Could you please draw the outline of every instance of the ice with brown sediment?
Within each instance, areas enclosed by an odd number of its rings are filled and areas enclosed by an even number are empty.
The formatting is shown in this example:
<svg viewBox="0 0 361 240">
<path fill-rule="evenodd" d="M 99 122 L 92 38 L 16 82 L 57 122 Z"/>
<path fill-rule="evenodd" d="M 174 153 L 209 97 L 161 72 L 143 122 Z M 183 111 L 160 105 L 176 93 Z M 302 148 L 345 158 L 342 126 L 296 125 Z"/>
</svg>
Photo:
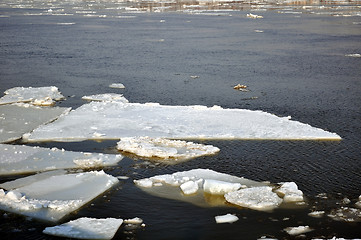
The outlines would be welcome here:
<svg viewBox="0 0 361 240">
<path fill-rule="evenodd" d="M 97 153 L 79 152 L 67 151 L 54 148 L 50 149 L 46 148 L 25 146 L 21 145 L 12 145 L 0 144 L 0 175 L 7 175 L 37 172 L 59 169 L 82 168 L 80 169 L 96 168 L 116 165 L 123 157 L 119 154 L 107 154 Z"/>
<path fill-rule="evenodd" d="M 99 195 L 108 190 L 118 182 L 117 178 L 111 176 L 101 171 L 94 171 L 82 173 L 66 174 L 65 171 L 58 170 L 53 172 L 47 172 L 31 176 L 0 184 L 0 199 L 0 209 L 6 211 L 15 213 L 41 220 L 56 222 L 60 220 L 67 215 L 83 206 Z"/>
<path fill-rule="evenodd" d="M 116 140 L 124 137 L 147 136 L 154 138 L 158 137 L 172 139 L 266 139 L 283 140 L 296 139 L 318 140 L 322 139 L 337 140 L 341 139 L 339 135 L 292 120 L 288 117 L 280 117 L 266 112 L 241 109 L 227 109 L 217 106 L 209 107 L 196 105 L 192 106 L 177 106 L 161 105 L 157 103 L 128 103 L 112 101 L 108 102 L 90 102 L 74 110 L 51 123 L 36 129 L 23 140 L 30 142 L 43 141 L 78 141 L 90 139 L 97 140 L 111 139 Z"/>
</svg>

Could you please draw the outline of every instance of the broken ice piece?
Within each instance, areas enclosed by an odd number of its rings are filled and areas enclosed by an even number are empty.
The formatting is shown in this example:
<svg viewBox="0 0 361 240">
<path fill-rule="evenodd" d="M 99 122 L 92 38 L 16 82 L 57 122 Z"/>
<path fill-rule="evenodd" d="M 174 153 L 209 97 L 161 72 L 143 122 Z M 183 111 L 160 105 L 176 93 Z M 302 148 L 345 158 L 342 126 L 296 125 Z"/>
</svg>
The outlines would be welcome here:
<svg viewBox="0 0 361 240">
<path fill-rule="evenodd" d="M 62 150 L 55 148 L 51 149 L 18 145 L 12 145 L 0 144 L 0 175 L 6 175 L 44 171 L 59 169 L 84 168 L 82 169 L 117 165 L 116 164 L 123 158 L 120 154 L 116 155 L 111 154 L 93 153 L 75 152 Z"/>
<path fill-rule="evenodd" d="M 113 83 L 108 86 L 111 88 L 118 88 L 122 89 L 126 87 L 121 83 Z"/>
<path fill-rule="evenodd" d="M 325 211 L 313 211 L 308 214 L 308 215 L 312 217 L 319 218 L 323 217 L 325 213 Z"/>
<path fill-rule="evenodd" d="M 204 155 L 209 155 L 217 153 L 219 150 L 219 148 L 209 145 L 197 144 L 192 142 L 188 142 L 179 140 L 170 140 L 162 138 L 138 137 L 128 137 L 126 138 L 121 138 L 117 145 L 117 149 L 135 154 L 142 157 L 154 157 L 166 159 L 172 158 L 177 159 L 183 160 L 198 157 Z"/>
<path fill-rule="evenodd" d="M 187 195 L 193 194 L 197 192 L 199 188 L 197 183 L 193 181 L 190 181 L 183 183 L 180 187 L 183 193 Z"/>
<path fill-rule="evenodd" d="M 0 143 L 5 143 L 14 141 L 20 139 L 25 133 L 29 133 L 37 127 L 44 124 L 48 123 L 69 112 L 71 108 L 54 107 L 52 108 L 43 108 L 37 107 L 30 105 L 0 105 Z"/>
<path fill-rule="evenodd" d="M 54 176 L 50 173 L 39 174 L 42 176 L 35 175 L 27 177 L 25 182 L 19 179 L 12 182 L 8 182 L 0 185 L 4 189 L 4 185 L 8 191 L 4 196 L 0 196 L 0 209 L 3 210 L 23 215 L 37 219 L 55 222 L 58 221 L 68 214 L 80 208 L 102 193 L 106 191 L 119 182 L 116 178 L 107 174 L 102 171 L 95 171 L 83 173 L 69 174 L 62 174 L 55 170 Z"/>
<path fill-rule="evenodd" d="M 232 223 L 237 221 L 240 219 L 236 216 L 231 214 L 227 214 L 225 215 L 217 216 L 215 217 L 216 223 Z"/>
<path fill-rule="evenodd" d="M 293 182 L 286 182 L 284 183 L 280 183 L 282 184 L 280 188 L 275 191 L 279 194 L 280 194 L 283 199 L 284 202 L 300 202 L 304 201 L 303 194 L 304 193 L 300 190 L 298 188 L 297 184 Z"/>
<path fill-rule="evenodd" d="M 353 54 L 347 54 L 344 56 L 349 57 L 361 58 L 361 54 L 355 53 Z"/>
<path fill-rule="evenodd" d="M 237 85 L 232 88 L 240 91 L 246 91 L 244 92 L 248 91 L 250 90 L 248 90 L 246 85 L 237 84 Z"/>
<path fill-rule="evenodd" d="M 299 226 L 297 227 L 289 227 L 284 229 L 288 234 L 293 236 L 303 234 L 314 230 L 308 226 Z"/>
<path fill-rule="evenodd" d="M 128 100 L 122 95 L 124 94 L 109 93 L 105 93 L 107 94 L 100 94 L 85 96 L 82 97 L 83 100 L 92 101 L 103 101 L 105 102 L 110 101 L 114 101 L 128 103 Z"/>
<path fill-rule="evenodd" d="M 43 230 L 43 233 L 56 236 L 63 237 L 81 239 L 112 239 L 123 222 L 123 219 L 109 218 L 99 219 L 93 218 L 89 218 L 85 217 L 81 218 L 56 226 L 52 227 L 48 227 Z"/>
<path fill-rule="evenodd" d="M 30 87 L 27 88 L 23 87 L 17 87 L 9 89 L 4 92 L 6 94 L 0 100 L 0 104 L 7 104 L 21 102 L 29 102 L 34 105 L 47 106 L 53 104 L 53 100 L 60 100 L 65 97 L 59 92 L 58 88 L 54 86 L 49 87 L 40 87 L 36 88 Z"/>
<path fill-rule="evenodd" d="M 205 179 L 204 181 L 203 188 L 204 192 L 217 195 L 223 195 L 226 193 L 236 191 L 241 188 L 242 185 L 239 183 L 233 183 L 221 181 L 210 179 Z"/>
<path fill-rule="evenodd" d="M 272 188 L 268 186 L 263 186 L 261 187 L 254 187 L 242 189 L 238 190 L 239 191 L 230 192 L 224 195 L 225 199 L 230 203 L 255 210 L 267 211 L 276 208 L 282 203 L 282 199 L 278 197 L 278 195 L 272 191 Z"/>
<path fill-rule="evenodd" d="M 249 18 L 255 19 L 259 18 L 263 18 L 263 16 L 258 15 L 250 13 L 248 13 L 247 16 Z"/>
</svg>

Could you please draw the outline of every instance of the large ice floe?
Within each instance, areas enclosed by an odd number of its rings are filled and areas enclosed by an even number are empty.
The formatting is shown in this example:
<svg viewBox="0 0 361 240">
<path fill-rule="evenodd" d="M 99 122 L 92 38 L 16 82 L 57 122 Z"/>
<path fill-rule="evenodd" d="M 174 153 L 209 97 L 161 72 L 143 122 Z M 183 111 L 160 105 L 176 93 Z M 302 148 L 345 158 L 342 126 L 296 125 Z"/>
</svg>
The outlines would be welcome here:
<svg viewBox="0 0 361 240">
<path fill-rule="evenodd" d="M 117 145 L 117 149 L 122 151 L 129 152 L 141 157 L 167 159 L 175 160 L 176 162 L 193 158 L 205 155 L 209 155 L 214 154 L 220 151 L 220 149 L 211 145 L 206 145 L 189 142 L 178 140 L 170 140 L 162 138 L 138 137 L 129 137 L 127 138 L 121 138 Z"/>
<path fill-rule="evenodd" d="M 168 106 L 155 103 L 126 103 L 114 102 L 92 102 L 84 105 L 66 115 L 47 125 L 41 126 L 33 131 L 31 135 L 24 139 L 29 142 L 42 141 L 77 141 L 89 139 L 99 140 L 106 139 L 119 139 L 125 137 L 145 136 L 178 139 L 313 139 L 341 139 L 338 135 L 292 120 L 288 117 L 278 117 L 270 113 L 240 109 L 224 109 L 218 106 L 211 107 L 201 106 Z"/>
<path fill-rule="evenodd" d="M 61 115 L 69 112 L 71 108 L 54 107 L 50 108 L 46 107 L 37 107 L 27 104 L 21 104 L 15 105 L 0 105 L 0 143 L 4 143 L 11 142 L 17 140 L 21 138 L 23 134 L 28 133 L 40 125 L 48 123 L 56 119 Z"/>
<path fill-rule="evenodd" d="M 6 175 L 44 171 L 59 169 L 80 168 L 84 169 L 87 168 L 93 168 L 116 165 L 123 157 L 119 154 L 115 155 L 115 154 L 90 153 L 84 152 L 75 152 L 62 150 L 55 148 L 50 149 L 46 148 L 34 147 L 18 145 L 14 145 L 0 144 L 0 175 Z"/>
<path fill-rule="evenodd" d="M 188 171 L 178 172 L 171 174 L 160 175 L 142 179 L 134 180 L 135 184 L 144 191 L 148 193 L 156 196 L 188 202 L 202 207 L 213 206 L 222 206 L 232 204 L 247 208 L 264 211 L 268 211 L 278 207 L 284 202 L 289 203 L 283 200 L 287 194 L 276 194 L 278 186 L 273 186 L 269 183 L 265 182 L 258 182 L 247 179 L 213 171 L 208 169 L 194 169 Z M 297 207 L 300 203 L 304 204 L 303 194 L 293 202 Z M 299 189 L 298 194 L 302 193 Z M 287 184 L 283 182 L 281 185 Z"/>
<path fill-rule="evenodd" d="M 54 104 L 54 100 L 60 100 L 64 98 L 64 97 L 59 91 L 57 87 L 53 86 L 47 87 L 40 87 L 36 88 L 31 87 L 25 88 L 27 87 L 17 87 L 6 90 L 4 96 L 0 98 L 0 105 L 5 104 L 21 102 L 30 103 L 34 105 L 47 106 Z"/>
<path fill-rule="evenodd" d="M 3 210 L 20 214 L 37 219 L 55 222 L 58 221 L 68 214 L 78 209 L 105 191 L 109 189 L 118 182 L 117 178 L 111 176 L 101 171 L 94 171 L 82 173 L 67 174 L 63 169 L 51 172 L 47 172 L 31 176 L 0 184 L 0 209 Z"/>
<path fill-rule="evenodd" d="M 116 233 L 119 227 L 122 225 L 123 221 L 122 219 L 110 218 L 105 218 L 101 219 L 91 218 L 83 217 L 85 218 L 81 218 L 56 226 L 52 227 L 48 227 L 42 232 L 46 234 L 63 237 L 81 239 L 112 239 Z"/>
</svg>

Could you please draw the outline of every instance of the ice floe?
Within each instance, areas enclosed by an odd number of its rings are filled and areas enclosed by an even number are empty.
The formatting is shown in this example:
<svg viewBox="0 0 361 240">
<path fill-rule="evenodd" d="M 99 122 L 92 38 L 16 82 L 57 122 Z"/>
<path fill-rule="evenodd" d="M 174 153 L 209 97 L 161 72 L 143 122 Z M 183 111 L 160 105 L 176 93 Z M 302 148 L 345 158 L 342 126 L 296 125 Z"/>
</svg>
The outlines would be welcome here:
<svg viewBox="0 0 361 240">
<path fill-rule="evenodd" d="M 278 187 L 271 187 L 271 184 L 264 182 L 258 182 L 243 178 L 217 172 L 207 169 L 194 169 L 188 171 L 178 172 L 171 174 L 160 175 L 142 179 L 134 180 L 135 184 L 144 191 L 148 193 L 156 196 L 188 202 L 202 207 L 213 206 L 224 206 L 230 203 L 247 208 L 264 211 L 268 211 L 278 207 L 283 203 L 282 197 L 287 195 L 280 196 L 275 192 Z"/>
<path fill-rule="evenodd" d="M 220 149 L 211 145 L 206 145 L 189 142 L 178 140 L 170 140 L 162 138 L 138 137 L 128 137 L 126 138 L 121 138 L 117 145 L 117 149 L 123 151 L 132 153 L 142 157 L 146 157 L 150 158 L 154 157 L 163 159 L 167 159 L 184 160 L 193 158 L 205 155 L 209 155 L 217 153 Z"/>
<path fill-rule="evenodd" d="M 240 219 L 236 216 L 231 214 L 225 214 L 227 215 L 216 216 L 215 219 L 216 223 L 232 223 L 237 221 Z"/>
<path fill-rule="evenodd" d="M 109 93 L 105 93 L 107 94 L 100 94 L 85 96 L 82 97 L 83 100 L 94 101 L 106 101 L 104 102 L 111 101 L 116 101 L 121 102 L 128 103 L 128 100 L 122 95 L 124 94 Z"/>
<path fill-rule="evenodd" d="M 313 229 L 308 226 L 299 226 L 297 227 L 289 227 L 284 229 L 288 234 L 293 236 L 302 234 L 313 231 Z"/>
<path fill-rule="evenodd" d="M 30 87 L 27 88 L 23 87 L 17 87 L 9 89 L 4 92 L 6 95 L 0 98 L 0 104 L 7 104 L 19 102 L 28 102 L 34 105 L 47 106 L 54 104 L 54 100 L 60 100 L 64 98 L 64 97 L 59 91 L 57 87 L 53 86 L 47 87 L 40 87 L 36 88 Z"/>
<path fill-rule="evenodd" d="M 123 157 L 119 154 L 115 155 L 111 154 L 76 152 L 62 150 L 55 148 L 50 149 L 46 148 L 34 147 L 18 145 L 12 145 L 0 144 L 0 175 L 7 175 L 52 170 L 57 169 L 80 168 L 92 168 L 116 165 Z"/>
<path fill-rule="evenodd" d="M 20 179 L 2 184 L 0 186 L 8 191 L 1 190 L 0 197 L 0 209 L 2 210 L 20 214 L 37 219 L 55 222 L 58 221 L 68 214 L 78 209 L 105 191 L 109 189 L 118 182 L 117 178 L 111 176 L 101 171 L 95 171 L 83 173 L 65 174 L 61 170 L 53 172 L 48 172 Z"/>
<path fill-rule="evenodd" d="M 361 58 L 361 54 L 356 53 L 354 54 L 347 54 L 344 56 L 349 57 Z"/>
<path fill-rule="evenodd" d="M 21 104 L 15 105 L 0 105 L 0 143 L 4 143 L 11 142 L 17 140 L 21 138 L 23 134 L 28 133 L 40 125 L 48 123 L 69 112 L 71 108 L 54 107 L 50 108 L 37 107 L 27 104 Z"/>
<path fill-rule="evenodd" d="M 124 89 L 125 88 L 124 84 L 120 83 L 113 83 L 108 86 L 111 88 L 117 88 Z"/>
<path fill-rule="evenodd" d="M 42 232 L 46 234 L 63 237 L 81 239 L 112 239 L 123 222 L 123 219 L 109 218 L 105 218 L 101 219 L 91 218 L 83 217 L 85 218 L 81 218 L 56 226 L 52 227 L 48 227 Z"/>
<path fill-rule="evenodd" d="M 49 124 L 36 129 L 25 140 L 30 142 L 39 141 L 77 141 L 89 139 L 99 140 L 104 139 L 119 139 L 125 137 L 146 136 L 179 139 L 340 139 L 339 135 L 295 121 L 290 120 L 290 117 L 278 117 L 272 114 L 261 111 L 254 111 L 242 109 L 224 109 L 218 106 L 211 107 L 201 106 L 168 106 L 155 103 L 148 103 L 144 104 L 138 103 L 106 102 L 90 102 Z"/>
</svg>

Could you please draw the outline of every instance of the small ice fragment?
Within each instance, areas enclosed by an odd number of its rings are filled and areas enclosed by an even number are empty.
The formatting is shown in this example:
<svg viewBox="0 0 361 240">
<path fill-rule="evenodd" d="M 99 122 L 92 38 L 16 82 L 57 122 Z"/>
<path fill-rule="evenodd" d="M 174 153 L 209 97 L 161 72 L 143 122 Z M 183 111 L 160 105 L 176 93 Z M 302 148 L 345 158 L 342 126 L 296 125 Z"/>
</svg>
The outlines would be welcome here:
<svg viewBox="0 0 361 240">
<path fill-rule="evenodd" d="M 250 90 L 248 90 L 246 85 L 237 84 L 237 85 L 232 88 L 237 90 L 247 92 L 248 91 Z"/>
<path fill-rule="evenodd" d="M 85 239 L 112 239 L 124 220 L 120 219 L 112 218 L 101 219 L 89 218 L 83 217 L 85 218 L 80 218 L 57 226 L 51 227 L 46 227 L 43 233 L 51 235 L 70 238 Z"/>
<path fill-rule="evenodd" d="M 116 177 L 120 180 L 126 180 L 130 178 L 127 176 L 118 176 Z"/>
<path fill-rule="evenodd" d="M 225 199 L 229 202 L 233 204 L 252 209 L 264 211 L 271 210 L 277 207 L 282 203 L 282 199 L 278 197 L 278 195 L 272 191 L 272 188 L 267 186 L 260 187 L 254 187 L 242 189 L 234 192 L 230 192 L 224 195 Z"/>
<path fill-rule="evenodd" d="M 347 54 L 344 56 L 349 57 L 361 58 L 361 54 L 356 53 L 354 54 Z"/>
<path fill-rule="evenodd" d="M 325 213 L 325 211 L 312 211 L 314 212 L 310 212 L 308 215 L 312 217 L 319 218 L 323 217 Z"/>
<path fill-rule="evenodd" d="M 121 83 L 113 83 L 108 86 L 111 88 L 118 88 L 122 89 L 126 87 Z"/>
<path fill-rule="evenodd" d="M 119 102 L 128 103 L 128 101 L 123 95 L 123 94 L 108 93 L 106 94 L 101 94 L 85 96 L 82 97 L 83 100 L 94 101 L 106 102 L 113 101 Z"/>
<path fill-rule="evenodd" d="M 180 187 L 182 191 L 185 195 L 189 195 L 193 194 L 197 192 L 199 188 L 197 183 L 193 181 L 189 181 L 184 183 L 180 186 Z"/>
<path fill-rule="evenodd" d="M 153 186 L 153 184 L 152 180 L 148 179 L 142 179 L 138 180 L 134 180 L 134 183 L 139 186 L 142 187 L 149 188 Z"/>
<path fill-rule="evenodd" d="M 304 193 L 300 190 L 299 190 L 297 185 L 293 182 L 286 182 L 284 183 L 280 183 L 282 184 L 280 188 L 275 191 L 283 197 L 283 200 L 285 202 L 300 202 L 304 201 L 303 194 Z"/>
<path fill-rule="evenodd" d="M 143 220 L 141 218 L 137 217 L 134 218 L 130 219 L 128 219 L 124 220 L 124 223 L 127 224 L 139 224 L 139 225 L 143 223 Z"/>
<path fill-rule="evenodd" d="M 221 181 L 209 179 L 205 179 L 203 187 L 204 192 L 217 195 L 223 195 L 229 192 L 237 191 L 237 190 L 241 188 L 242 185 L 239 183 L 232 183 Z"/>
<path fill-rule="evenodd" d="M 248 13 L 247 16 L 249 18 L 255 19 L 259 18 L 263 18 L 263 16 L 258 15 L 250 13 Z"/>
<path fill-rule="evenodd" d="M 239 219 L 238 217 L 232 214 L 227 214 L 225 215 L 217 216 L 215 217 L 216 223 L 232 223 L 238 221 Z"/>
<path fill-rule="evenodd" d="M 298 235 L 312 231 L 314 230 L 308 226 L 299 226 L 297 227 L 289 227 L 284 229 L 288 234 L 293 236 Z"/>
</svg>

